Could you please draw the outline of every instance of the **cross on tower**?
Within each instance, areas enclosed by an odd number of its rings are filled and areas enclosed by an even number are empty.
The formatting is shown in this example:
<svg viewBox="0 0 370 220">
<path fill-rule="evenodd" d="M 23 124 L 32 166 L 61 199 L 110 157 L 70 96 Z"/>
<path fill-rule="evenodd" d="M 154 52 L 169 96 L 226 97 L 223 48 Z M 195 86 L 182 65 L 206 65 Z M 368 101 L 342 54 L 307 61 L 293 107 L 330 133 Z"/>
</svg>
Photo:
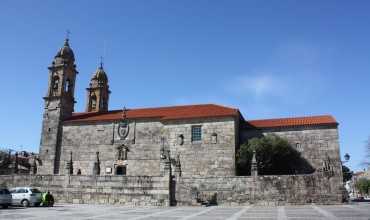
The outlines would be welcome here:
<svg viewBox="0 0 370 220">
<path fill-rule="evenodd" d="M 66 31 L 66 39 L 69 39 L 69 37 L 71 33 L 68 28 Z"/>
<path fill-rule="evenodd" d="M 100 56 L 100 68 L 103 68 L 103 56 Z"/>
</svg>

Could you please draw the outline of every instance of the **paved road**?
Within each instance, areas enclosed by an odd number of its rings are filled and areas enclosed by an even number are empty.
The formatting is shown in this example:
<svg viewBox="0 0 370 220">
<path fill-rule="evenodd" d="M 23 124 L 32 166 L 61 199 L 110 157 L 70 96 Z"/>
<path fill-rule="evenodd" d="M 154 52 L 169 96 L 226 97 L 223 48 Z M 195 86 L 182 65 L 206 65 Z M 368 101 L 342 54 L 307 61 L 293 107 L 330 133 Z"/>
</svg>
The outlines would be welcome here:
<svg viewBox="0 0 370 220">
<path fill-rule="evenodd" d="M 223 219 L 234 220 L 239 219 L 243 220 L 258 219 L 268 220 L 273 219 L 293 219 L 297 220 L 312 219 L 341 219 L 370 220 L 370 203 L 364 204 L 321 206 L 317 205 L 297 206 L 288 206 L 268 207 L 256 206 L 234 207 L 222 207 L 218 206 L 208 207 L 182 207 L 160 208 L 151 208 L 129 207 L 109 205 L 92 205 L 60 204 L 50 208 L 20 208 L 0 209 L 0 220 L 11 219 L 40 220 L 42 219 L 55 220 L 64 219 L 62 220 L 79 219 L 93 219 L 97 220 L 106 219 L 112 220 L 117 219 L 129 219 L 133 220 L 142 219 L 148 219 L 152 220 L 161 219 L 165 220 L 182 219 L 223 220 Z"/>
</svg>

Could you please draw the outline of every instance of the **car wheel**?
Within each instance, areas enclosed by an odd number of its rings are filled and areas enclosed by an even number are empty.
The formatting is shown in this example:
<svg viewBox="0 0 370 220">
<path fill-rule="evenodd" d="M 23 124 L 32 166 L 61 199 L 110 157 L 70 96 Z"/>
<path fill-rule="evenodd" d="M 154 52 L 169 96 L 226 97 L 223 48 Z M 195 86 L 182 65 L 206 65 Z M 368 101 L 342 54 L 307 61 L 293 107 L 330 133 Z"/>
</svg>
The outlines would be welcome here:
<svg viewBox="0 0 370 220">
<path fill-rule="evenodd" d="M 23 207 L 29 207 L 30 204 L 28 200 L 23 200 L 21 203 Z"/>
<path fill-rule="evenodd" d="M 8 205 L 3 205 L 2 207 L 5 209 L 9 208 L 8 207 Z"/>
</svg>

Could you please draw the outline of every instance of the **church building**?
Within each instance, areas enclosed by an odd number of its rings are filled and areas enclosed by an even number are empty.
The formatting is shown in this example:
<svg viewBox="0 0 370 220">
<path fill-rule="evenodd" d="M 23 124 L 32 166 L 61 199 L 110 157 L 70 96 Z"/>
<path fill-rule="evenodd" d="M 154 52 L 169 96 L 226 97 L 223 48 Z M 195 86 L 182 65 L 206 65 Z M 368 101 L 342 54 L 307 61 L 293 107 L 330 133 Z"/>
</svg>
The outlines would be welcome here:
<svg viewBox="0 0 370 220">
<path fill-rule="evenodd" d="M 168 162 L 178 174 L 184 177 L 236 176 L 236 154 L 241 143 L 245 143 L 250 138 L 267 134 L 275 134 L 285 138 L 296 148 L 315 170 L 330 169 L 336 171 L 341 169 L 338 137 L 337 122 L 331 115 L 273 119 L 250 120 L 242 115 L 238 109 L 215 104 L 209 104 L 127 109 L 109 110 L 109 97 L 111 93 L 109 86 L 109 78 L 102 65 L 97 68 L 86 91 L 86 107 L 85 112 L 74 112 L 76 77 L 78 73 L 75 63 L 74 53 L 67 38 L 64 45 L 57 53 L 49 68 L 49 77 L 47 94 L 44 98 L 45 102 L 42 126 L 41 142 L 39 155 L 42 163 L 37 169 L 37 174 L 82 175 L 97 175 L 156 176 L 160 176 Z"/>
</svg>

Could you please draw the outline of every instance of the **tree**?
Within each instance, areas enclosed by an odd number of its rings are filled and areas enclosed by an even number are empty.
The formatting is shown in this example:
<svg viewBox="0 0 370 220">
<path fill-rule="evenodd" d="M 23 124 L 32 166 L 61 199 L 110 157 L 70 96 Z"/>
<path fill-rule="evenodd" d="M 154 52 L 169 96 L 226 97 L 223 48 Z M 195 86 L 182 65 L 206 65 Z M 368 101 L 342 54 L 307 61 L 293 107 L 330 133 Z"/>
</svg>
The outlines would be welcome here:
<svg viewBox="0 0 370 220">
<path fill-rule="evenodd" d="M 363 194 L 368 194 L 370 189 L 370 180 L 369 180 L 365 178 L 361 178 L 356 182 L 355 186 L 360 193 Z"/>
<path fill-rule="evenodd" d="M 351 170 L 347 167 L 348 166 L 342 165 L 343 181 L 344 182 L 346 182 L 352 179 L 353 173 L 353 171 L 349 171 Z"/>
<path fill-rule="evenodd" d="M 280 175 L 287 174 L 310 173 L 314 171 L 312 167 L 305 159 L 301 157 L 300 153 L 292 147 L 286 139 L 279 137 L 275 135 L 267 135 L 260 138 L 254 138 L 250 139 L 247 143 L 241 145 L 240 149 L 237 154 L 237 171 L 238 175 L 250 175 L 251 161 L 253 155 L 253 151 L 256 150 L 256 156 L 258 171 L 259 174 L 266 175 Z"/>
</svg>

